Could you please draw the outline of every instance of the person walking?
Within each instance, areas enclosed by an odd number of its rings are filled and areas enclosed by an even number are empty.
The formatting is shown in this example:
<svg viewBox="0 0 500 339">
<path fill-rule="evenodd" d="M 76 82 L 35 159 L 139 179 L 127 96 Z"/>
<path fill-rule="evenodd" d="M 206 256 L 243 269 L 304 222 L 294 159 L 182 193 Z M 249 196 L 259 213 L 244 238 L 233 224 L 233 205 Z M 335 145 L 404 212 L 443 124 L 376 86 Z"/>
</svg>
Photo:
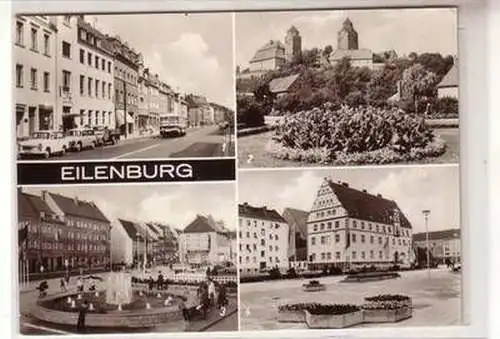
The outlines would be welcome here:
<svg viewBox="0 0 500 339">
<path fill-rule="evenodd" d="M 223 317 L 226 313 L 226 307 L 228 303 L 227 297 L 226 294 L 226 288 L 224 284 L 219 284 L 218 296 L 217 301 L 217 306 L 219 310 L 219 314 Z"/>
<path fill-rule="evenodd" d="M 208 286 L 208 292 L 209 302 L 210 306 L 215 306 L 215 291 L 216 293 L 214 281 L 211 279 L 209 279 Z"/>
<path fill-rule="evenodd" d="M 87 300 L 84 300 L 79 310 L 77 325 L 77 332 L 82 333 L 85 331 L 85 322 L 86 314 L 88 310 L 88 305 L 89 307 Z"/>
<path fill-rule="evenodd" d="M 66 280 L 63 278 L 61 278 L 60 281 L 60 286 L 61 292 L 65 292 L 67 291 Z"/>
</svg>

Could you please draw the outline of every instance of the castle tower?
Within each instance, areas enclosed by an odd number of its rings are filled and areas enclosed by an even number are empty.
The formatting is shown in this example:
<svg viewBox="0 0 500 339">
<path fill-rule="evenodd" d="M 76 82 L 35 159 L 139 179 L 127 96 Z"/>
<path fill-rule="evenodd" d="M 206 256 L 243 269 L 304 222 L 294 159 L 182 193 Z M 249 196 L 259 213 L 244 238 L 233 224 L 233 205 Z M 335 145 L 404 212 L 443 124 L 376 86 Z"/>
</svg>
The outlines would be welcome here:
<svg viewBox="0 0 500 339">
<path fill-rule="evenodd" d="M 289 28 L 285 37 L 285 57 L 287 61 L 288 62 L 292 60 L 295 56 L 300 55 L 301 51 L 302 51 L 301 42 L 301 38 L 300 34 L 298 30 L 295 26 L 291 26 L 290 29 Z"/>
<path fill-rule="evenodd" d="M 349 18 L 344 21 L 342 29 L 338 33 L 337 49 L 342 50 L 355 50 L 359 49 L 358 42 L 358 34 L 353 27 L 353 25 Z"/>
</svg>

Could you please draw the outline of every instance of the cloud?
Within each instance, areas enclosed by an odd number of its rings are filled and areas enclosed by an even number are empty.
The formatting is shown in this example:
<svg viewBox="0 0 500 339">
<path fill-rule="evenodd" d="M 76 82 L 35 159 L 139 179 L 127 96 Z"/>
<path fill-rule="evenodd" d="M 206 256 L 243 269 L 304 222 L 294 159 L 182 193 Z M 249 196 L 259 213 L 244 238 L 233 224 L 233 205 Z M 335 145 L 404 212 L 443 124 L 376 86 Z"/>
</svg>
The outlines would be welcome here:
<svg viewBox="0 0 500 339">
<path fill-rule="evenodd" d="M 323 179 L 318 174 L 313 171 L 303 171 L 300 176 L 297 177 L 279 193 L 277 201 L 280 203 L 280 209 L 282 210 L 286 207 L 297 206 L 295 207 L 305 209 L 307 210 L 311 208 L 315 195 L 315 191 L 320 185 Z"/>
</svg>

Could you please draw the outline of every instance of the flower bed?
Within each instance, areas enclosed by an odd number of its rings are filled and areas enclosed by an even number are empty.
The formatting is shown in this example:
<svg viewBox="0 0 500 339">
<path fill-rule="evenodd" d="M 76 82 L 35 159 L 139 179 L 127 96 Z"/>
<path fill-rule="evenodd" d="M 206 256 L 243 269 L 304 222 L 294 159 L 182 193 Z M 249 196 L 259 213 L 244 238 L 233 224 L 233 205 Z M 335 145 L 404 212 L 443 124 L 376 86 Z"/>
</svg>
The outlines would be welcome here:
<svg viewBox="0 0 500 339">
<path fill-rule="evenodd" d="M 303 284 L 302 287 L 303 291 L 309 292 L 313 292 L 322 291 L 326 290 L 326 286 L 323 284 L 322 284 L 317 280 L 312 280 L 308 283 L 307 284 Z"/>
<path fill-rule="evenodd" d="M 379 295 L 377 296 L 365 298 L 365 304 L 362 305 L 364 321 L 370 323 L 376 323 L 395 322 L 412 317 L 412 301 L 410 297 L 402 295 Z"/>
<path fill-rule="evenodd" d="M 358 273 L 350 274 L 344 279 L 340 282 L 360 282 L 373 281 L 391 279 L 399 278 L 400 274 L 396 272 L 367 272 L 365 273 Z"/>
<path fill-rule="evenodd" d="M 277 317 L 279 322 L 306 322 L 305 313 L 306 309 L 314 308 L 319 306 L 319 304 L 313 303 L 301 303 L 297 304 L 290 304 L 282 305 L 278 307 L 278 313 Z"/>
<path fill-rule="evenodd" d="M 343 107 L 338 110 L 331 110 L 325 106 L 296 114 L 286 119 L 283 124 L 276 130 L 279 140 L 270 140 L 266 147 L 266 151 L 277 158 L 285 160 L 292 160 L 313 163 L 341 165 L 374 164 L 383 164 L 421 160 L 426 158 L 439 156 L 445 152 L 446 146 L 443 140 L 433 134 L 432 129 L 426 125 L 423 117 L 405 113 L 396 109 L 384 110 L 371 107 L 359 108 L 353 108 Z"/>
<path fill-rule="evenodd" d="M 363 312 L 358 306 L 352 305 L 320 305 L 316 307 L 306 309 L 305 313 L 306 315 L 306 323 L 309 329 L 337 329 L 349 327 L 363 323 Z"/>
</svg>

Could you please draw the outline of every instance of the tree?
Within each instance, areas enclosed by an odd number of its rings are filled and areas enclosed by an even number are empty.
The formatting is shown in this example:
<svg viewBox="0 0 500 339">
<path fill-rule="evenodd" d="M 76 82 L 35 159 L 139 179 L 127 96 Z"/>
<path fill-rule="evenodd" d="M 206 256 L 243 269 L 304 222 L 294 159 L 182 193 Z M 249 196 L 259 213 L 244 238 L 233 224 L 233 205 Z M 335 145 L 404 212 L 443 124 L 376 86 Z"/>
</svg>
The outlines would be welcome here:
<svg viewBox="0 0 500 339">
<path fill-rule="evenodd" d="M 421 64 L 416 63 L 404 70 L 401 82 L 402 100 L 413 103 L 415 107 L 415 111 L 418 111 L 418 105 L 421 100 L 426 101 L 436 96 L 435 95 L 438 78 L 435 73 L 428 70 Z"/>
</svg>

